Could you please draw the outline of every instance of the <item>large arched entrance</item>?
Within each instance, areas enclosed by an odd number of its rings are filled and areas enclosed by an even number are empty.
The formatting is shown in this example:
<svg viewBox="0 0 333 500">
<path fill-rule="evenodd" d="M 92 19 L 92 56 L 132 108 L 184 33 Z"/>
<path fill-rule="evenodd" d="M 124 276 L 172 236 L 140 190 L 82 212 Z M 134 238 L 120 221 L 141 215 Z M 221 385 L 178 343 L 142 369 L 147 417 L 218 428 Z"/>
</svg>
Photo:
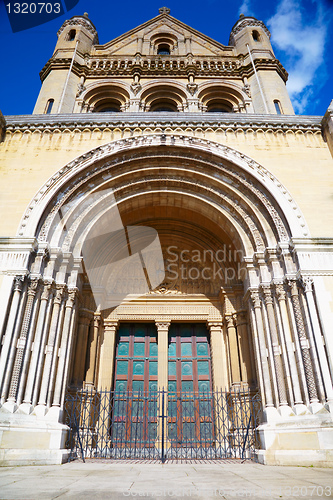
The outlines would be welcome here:
<svg viewBox="0 0 333 500">
<path fill-rule="evenodd" d="M 36 237 L 39 246 L 27 266 L 28 276 L 15 278 L 0 362 L 5 369 L 1 382 L 3 408 L 45 418 L 61 419 L 67 389 L 83 391 L 141 390 L 152 388 L 179 393 L 188 391 L 199 392 L 203 386 L 212 391 L 259 390 L 265 408 L 264 419 L 273 420 L 321 410 L 332 389 L 326 376 L 327 366 L 319 368 L 318 353 L 324 349 L 306 323 L 307 305 L 298 280 L 298 265 L 289 249 L 289 238 L 307 235 L 305 223 L 291 197 L 275 178 L 252 160 L 224 146 L 186 137 L 160 135 L 128 139 L 105 145 L 82 156 L 59 171 L 39 192 L 23 218 L 19 237 Z"/>
</svg>

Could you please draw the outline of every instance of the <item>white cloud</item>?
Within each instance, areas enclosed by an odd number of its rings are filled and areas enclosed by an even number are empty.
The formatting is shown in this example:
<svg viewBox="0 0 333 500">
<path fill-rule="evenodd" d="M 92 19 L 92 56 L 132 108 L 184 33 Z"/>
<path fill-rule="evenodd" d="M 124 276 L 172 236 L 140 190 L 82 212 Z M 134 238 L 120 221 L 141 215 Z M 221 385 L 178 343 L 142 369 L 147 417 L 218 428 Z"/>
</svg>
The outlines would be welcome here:
<svg viewBox="0 0 333 500">
<path fill-rule="evenodd" d="M 253 11 L 251 10 L 250 3 L 251 0 L 243 0 L 243 2 L 240 7 L 238 12 L 239 16 L 240 14 L 244 14 L 246 16 L 253 16 Z"/>
<path fill-rule="evenodd" d="M 325 40 L 327 36 L 327 19 L 324 15 L 324 5 L 321 1 L 313 2 L 313 14 L 312 19 L 306 19 L 306 13 L 302 8 L 302 4 L 300 0 L 282 0 L 278 6 L 275 15 L 268 20 L 267 24 L 272 34 L 272 45 L 285 53 L 283 59 L 289 73 L 289 79 L 287 83 L 287 87 L 296 111 L 301 113 L 304 112 L 309 101 L 312 97 L 315 88 L 317 93 L 319 89 L 325 82 L 323 75 L 326 72 L 321 68 L 320 77 L 317 72 L 324 62 L 325 44 Z"/>
</svg>

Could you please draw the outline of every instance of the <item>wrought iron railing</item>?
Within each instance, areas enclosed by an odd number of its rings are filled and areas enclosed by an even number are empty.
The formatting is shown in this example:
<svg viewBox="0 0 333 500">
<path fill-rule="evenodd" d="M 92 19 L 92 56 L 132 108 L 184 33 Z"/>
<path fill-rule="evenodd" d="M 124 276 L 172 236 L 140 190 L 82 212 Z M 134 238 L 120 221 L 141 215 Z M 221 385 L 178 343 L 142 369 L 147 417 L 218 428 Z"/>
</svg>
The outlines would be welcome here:
<svg viewBox="0 0 333 500">
<path fill-rule="evenodd" d="M 85 390 L 67 393 L 65 403 L 65 422 L 69 428 L 67 445 L 70 450 L 70 460 L 78 458 L 98 458 L 159 460 L 163 462 L 167 460 L 254 459 L 257 446 L 257 429 L 261 407 L 259 394 L 238 388 L 228 392 L 174 393 L 165 391 L 147 392 L 124 392 Z"/>
</svg>

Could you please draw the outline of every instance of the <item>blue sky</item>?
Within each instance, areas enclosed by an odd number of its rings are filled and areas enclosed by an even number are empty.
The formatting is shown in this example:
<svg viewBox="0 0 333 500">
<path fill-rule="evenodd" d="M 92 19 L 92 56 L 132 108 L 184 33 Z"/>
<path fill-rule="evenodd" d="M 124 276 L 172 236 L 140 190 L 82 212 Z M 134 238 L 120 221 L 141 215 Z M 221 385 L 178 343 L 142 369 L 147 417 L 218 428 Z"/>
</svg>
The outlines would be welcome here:
<svg viewBox="0 0 333 500">
<path fill-rule="evenodd" d="M 333 0 L 280 0 L 276 2 L 269 2 L 262 0 L 236 0 L 229 2 L 218 0 L 167 0 L 163 5 L 162 1 L 148 0 L 141 2 L 130 0 L 119 2 L 96 0 L 80 0 L 76 6 L 64 15 L 40 26 L 13 34 L 5 11 L 4 0 L 0 0 L 0 41 L 2 49 L 1 58 L 0 99 L 0 108 L 5 115 L 22 114 L 31 114 L 40 88 L 39 72 L 52 54 L 57 40 L 56 33 L 64 21 L 74 15 L 81 15 L 86 11 L 97 28 L 101 45 L 144 22 L 158 15 L 158 8 L 164 5 L 171 9 L 171 15 L 223 44 L 227 45 L 231 29 L 241 13 L 254 16 L 265 22 L 272 34 L 271 40 L 275 54 L 287 70 L 289 74 L 288 88 L 297 114 L 323 115 L 333 97 L 332 77 L 333 73 Z"/>
</svg>

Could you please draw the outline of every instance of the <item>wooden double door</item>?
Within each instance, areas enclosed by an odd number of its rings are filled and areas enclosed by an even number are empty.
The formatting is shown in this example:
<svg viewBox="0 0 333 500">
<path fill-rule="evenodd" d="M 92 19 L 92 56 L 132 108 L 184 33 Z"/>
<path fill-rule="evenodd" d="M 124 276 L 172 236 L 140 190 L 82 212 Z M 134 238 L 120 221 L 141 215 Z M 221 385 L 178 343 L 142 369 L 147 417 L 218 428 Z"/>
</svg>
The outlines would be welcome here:
<svg viewBox="0 0 333 500">
<path fill-rule="evenodd" d="M 183 446 L 204 440 L 208 442 L 212 441 L 213 416 L 211 392 L 212 388 L 210 347 L 206 325 L 202 323 L 171 323 L 169 330 L 168 359 L 163 362 L 168 362 L 168 386 L 165 400 L 166 404 L 161 407 L 161 396 L 158 390 L 158 363 L 163 361 L 158 357 L 158 345 L 157 330 L 154 323 L 122 323 L 119 328 L 116 355 L 114 389 L 113 427 L 118 431 L 113 434 L 113 438 L 129 443 L 135 438 L 136 446 L 152 446 L 157 437 L 158 418 L 166 418 L 168 440 L 177 445 Z"/>
</svg>

